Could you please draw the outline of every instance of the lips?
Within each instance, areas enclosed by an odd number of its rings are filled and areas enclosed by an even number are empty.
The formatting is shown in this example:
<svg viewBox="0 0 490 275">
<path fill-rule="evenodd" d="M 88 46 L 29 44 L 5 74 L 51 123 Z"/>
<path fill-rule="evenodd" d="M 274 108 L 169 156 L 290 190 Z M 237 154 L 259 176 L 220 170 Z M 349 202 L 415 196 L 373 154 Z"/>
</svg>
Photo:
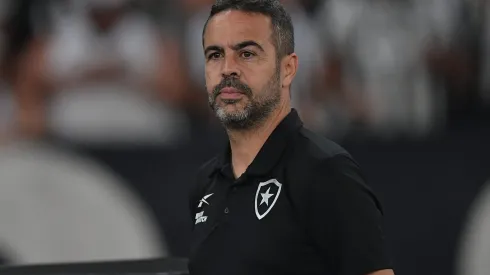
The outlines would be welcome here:
<svg viewBox="0 0 490 275">
<path fill-rule="evenodd" d="M 231 87 L 226 87 L 220 90 L 220 97 L 224 99 L 236 99 L 242 96 L 243 94 L 242 92 L 235 88 Z"/>
<path fill-rule="evenodd" d="M 222 94 L 241 94 L 241 93 L 238 89 L 231 87 L 227 87 L 223 88 L 220 92 Z"/>
<path fill-rule="evenodd" d="M 234 77 L 225 77 L 219 84 L 214 87 L 212 94 L 215 101 L 218 98 L 235 101 L 243 98 L 244 97 L 252 98 L 252 91 L 250 87 L 243 83 L 238 79 Z"/>
</svg>

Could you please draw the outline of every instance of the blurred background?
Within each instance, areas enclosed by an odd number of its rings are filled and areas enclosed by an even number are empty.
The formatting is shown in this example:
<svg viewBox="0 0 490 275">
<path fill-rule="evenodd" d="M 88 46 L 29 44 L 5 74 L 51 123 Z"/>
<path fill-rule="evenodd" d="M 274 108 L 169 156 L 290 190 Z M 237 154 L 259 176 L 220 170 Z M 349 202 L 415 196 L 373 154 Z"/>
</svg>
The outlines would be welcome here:
<svg viewBox="0 0 490 275">
<path fill-rule="evenodd" d="M 213 0 L 0 0 L 0 265 L 79 262 L 187 256 L 191 223 L 187 195 L 196 168 L 222 149 L 226 136 L 208 108 L 204 82 L 204 60 L 201 41 L 202 29 Z M 398 275 L 489 275 L 490 266 L 490 2 L 484 0 L 284 0 L 294 22 L 300 66 L 292 91 L 293 103 L 307 126 L 346 147 L 358 161 L 385 208 L 386 232 Z"/>
</svg>

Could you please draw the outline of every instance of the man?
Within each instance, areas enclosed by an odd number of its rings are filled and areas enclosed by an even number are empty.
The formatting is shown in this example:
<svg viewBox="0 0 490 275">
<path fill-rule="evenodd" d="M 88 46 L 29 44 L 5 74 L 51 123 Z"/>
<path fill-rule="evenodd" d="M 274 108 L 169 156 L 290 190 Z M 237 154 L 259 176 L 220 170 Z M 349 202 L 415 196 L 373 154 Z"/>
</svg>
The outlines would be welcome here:
<svg viewBox="0 0 490 275">
<path fill-rule="evenodd" d="M 278 0 L 220 0 L 213 6 L 203 33 L 203 44 L 206 61 L 205 74 L 210 106 L 225 127 L 229 137 L 229 145 L 222 155 L 211 160 L 200 169 L 197 182 L 191 193 L 190 208 L 194 225 L 189 266 L 190 274 L 235 275 L 287 274 L 394 275 L 384 247 L 381 226 L 382 215 L 378 201 L 366 186 L 357 166 L 348 153 L 337 145 L 305 129 L 297 113 L 290 105 L 290 88 L 298 67 L 298 58 L 294 51 L 294 37 L 291 19 Z"/>
</svg>

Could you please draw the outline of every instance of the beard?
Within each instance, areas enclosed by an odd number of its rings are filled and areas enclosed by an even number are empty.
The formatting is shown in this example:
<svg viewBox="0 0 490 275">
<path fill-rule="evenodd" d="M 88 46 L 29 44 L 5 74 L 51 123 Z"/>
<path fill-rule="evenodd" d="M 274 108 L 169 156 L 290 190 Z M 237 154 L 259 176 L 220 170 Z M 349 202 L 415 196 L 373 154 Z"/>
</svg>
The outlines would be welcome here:
<svg viewBox="0 0 490 275">
<path fill-rule="evenodd" d="M 229 130 L 249 130 L 257 127 L 263 123 L 278 106 L 281 98 L 280 91 L 280 69 L 277 69 L 273 75 L 260 93 L 254 93 L 250 87 L 234 77 L 226 77 L 214 88 L 212 93 L 208 97 L 210 106 L 221 123 Z M 228 87 L 236 89 L 248 99 L 245 106 L 240 109 L 229 111 L 225 110 L 227 105 L 237 104 L 244 99 L 228 99 L 218 102 L 217 99 L 222 89 Z"/>
</svg>

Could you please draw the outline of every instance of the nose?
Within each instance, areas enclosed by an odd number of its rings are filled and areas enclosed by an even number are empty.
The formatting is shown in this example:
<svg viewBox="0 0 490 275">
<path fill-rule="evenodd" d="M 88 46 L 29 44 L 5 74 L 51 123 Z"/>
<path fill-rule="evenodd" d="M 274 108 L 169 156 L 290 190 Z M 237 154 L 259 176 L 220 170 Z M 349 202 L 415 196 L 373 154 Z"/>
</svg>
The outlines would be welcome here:
<svg viewBox="0 0 490 275">
<path fill-rule="evenodd" d="M 232 77 L 239 77 L 240 75 L 240 73 L 238 65 L 236 61 L 232 55 L 227 55 L 229 56 L 225 57 L 223 66 L 222 71 L 222 76 L 223 78 Z"/>
</svg>

